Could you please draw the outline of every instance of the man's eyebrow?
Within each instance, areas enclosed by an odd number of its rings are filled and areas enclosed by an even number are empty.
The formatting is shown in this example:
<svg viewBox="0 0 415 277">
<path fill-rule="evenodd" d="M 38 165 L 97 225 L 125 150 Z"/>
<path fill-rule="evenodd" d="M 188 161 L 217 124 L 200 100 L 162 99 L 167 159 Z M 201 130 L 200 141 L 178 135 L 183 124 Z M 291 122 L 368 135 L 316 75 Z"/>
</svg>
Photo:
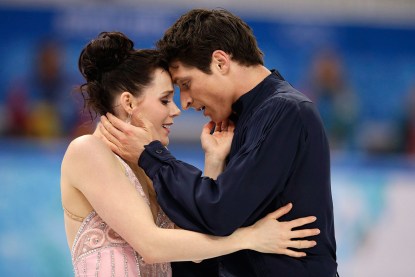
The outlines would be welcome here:
<svg viewBox="0 0 415 277">
<path fill-rule="evenodd" d="M 174 84 L 178 85 L 180 81 L 182 84 L 186 79 L 186 77 L 176 77 L 178 78 L 173 78 L 173 84 Z"/>
<path fill-rule="evenodd" d="M 183 78 L 173 78 L 172 82 L 175 84 L 179 84 L 177 83 L 183 80 Z"/>
</svg>

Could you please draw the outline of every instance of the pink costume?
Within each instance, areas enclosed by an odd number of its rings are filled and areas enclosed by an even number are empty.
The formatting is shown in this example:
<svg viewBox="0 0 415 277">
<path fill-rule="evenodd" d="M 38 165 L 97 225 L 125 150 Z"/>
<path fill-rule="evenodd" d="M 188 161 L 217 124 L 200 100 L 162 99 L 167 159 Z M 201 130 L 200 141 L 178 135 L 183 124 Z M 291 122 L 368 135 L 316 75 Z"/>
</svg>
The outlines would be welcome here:
<svg viewBox="0 0 415 277">
<path fill-rule="evenodd" d="M 130 245 L 105 223 L 95 211 L 92 211 L 83 221 L 75 238 L 72 250 L 72 260 L 75 276 L 139 276 L 148 277 L 153 276 L 158 277 L 171 276 L 171 270 L 170 263 L 150 264 L 146 264 L 141 257 Z M 125 167 L 126 175 L 139 193 L 146 201 L 149 206 L 150 204 L 137 178 L 129 166 L 123 161 L 119 159 Z M 156 222 L 157 226 L 164 228 L 173 228 L 173 224 L 161 209 L 159 209 Z"/>
</svg>

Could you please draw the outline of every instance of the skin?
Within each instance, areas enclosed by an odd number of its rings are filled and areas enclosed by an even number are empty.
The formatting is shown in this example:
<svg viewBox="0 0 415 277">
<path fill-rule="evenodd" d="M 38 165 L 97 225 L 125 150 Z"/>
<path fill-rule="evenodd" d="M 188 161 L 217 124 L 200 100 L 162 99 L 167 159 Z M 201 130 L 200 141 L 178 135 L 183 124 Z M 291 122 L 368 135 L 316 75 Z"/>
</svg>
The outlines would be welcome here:
<svg viewBox="0 0 415 277">
<path fill-rule="evenodd" d="M 61 176 L 62 203 L 65 208 L 78 216 L 85 217 L 93 210 L 140 254 L 147 263 L 158 263 L 163 262 L 201 260 L 227 254 L 244 249 L 250 249 L 266 253 L 284 254 L 296 257 L 304 256 L 305 252 L 295 252 L 287 247 L 302 249 L 314 246 L 316 242 L 305 240 L 291 240 L 295 238 L 302 238 L 319 234 L 319 229 L 311 229 L 292 231 L 293 229 L 315 221 L 316 217 L 308 217 L 285 222 L 275 220 L 291 210 L 291 203 L 270 214 L 250 227 L 240 228 L 228 237 L 217 237 L 179 229 L 163 229 L 156 226 L 154 217 L 159 207 L 155 202 L 149 207 L 143 198 L 138 196 L 136 191 L 125 174 L 124 169 L 114 154 L 104 141 L 99 127 L 93 134 L 80 137 L 71 142 L 62 161 Z M 124 122 L 128 118 L 128 114 L 133 114 L 132 123 L 146 125 L 147 131 L 167 146 L 169 133 L 167 127 L 180 112 L 172 100 L 173 92 L 169 74 L 161 70 L 157 70 L 152 84 L 145 89 L 142 97 L 137 98 L 128 92 L 122 92 L 113 105 L 117 105 L 116 118 L 128 126 L 133 126 Z M 70 249 L 81 223 L 72 219 L 65 214 L 64 218 L 68 244 Z M 221 140 L 230 145 L 232 137 L 231 127 L 229 132 L 225 130 L 213 138 L 218 137 L 211 143 L 216 143 Z M 211 171 L 213 175 L 218 175 L 220 168 L 212 165 Z M 137 120 L 137 110 L 146 115 L 144 120 Z M 130 166 L 136 173 L 141 169 L 133 162 Z M 148 195 L 151 188 L 143 186 L 144 192 Z M 215 155 L 216 160 L 221 155 Z M 210 126 L 205 126 L 207 131 Z"/>
<path fill-rule="evenodd" d="M 104 215 L 110 213 L 112 209 L 103 212 L 104 219 L 111 226 L 135 248 L 135 243 L 142 244 L 137 249 L 139 253 L 145 257 L 144 251 L 148 248 L 160 250 L 162 258 L 154 259 L 158 261 L 198 260 L 220 255 L 226 252 L 230 253 L 235 246 L 229 247 L 223 240 L 233 240 L 235 236 L 240 238 L 240 232 L 246 232 L 246 228 L 239 229 L 228 238 L 219 238 L 182 230 L 183 233 L 178 234 L 179 238 L 172 239 L 168 241 L 161 239 L 153 239 L 158 232 L 151 230 L 148 234 L 149 241 L 145 241 L 145 237 L 140 237 L 140 241 L 134 241 L 134 236 L 137 232 L 132 225 L 123 226 L 123 218 L 110 219 L 106 219 Z M 132 109 L 132 124 L 128 124 L 111 114 L 107 115 L 112 124 L 104 117 L 99 129 L 102 135 L 101 139 L 116 153 L 120 154 L 119 150 L 138 146 L 137 150 L 145 144 L 140 144 L 142 137 L 141 131 L 148 134 L 147 143 L 156 139 L 163 142 L 162 132 L 157 132 L 159 125 L 136 109 Z M 280 222 L 276 220 L 279 216 L 288 212 L 291 208 L 290 204 L 263 219 L 268 224 L 273 225 L 274 229 L 262 237 L 264 239 L 268 236 L 277 236 L 272 253 L 289 255 L 295 257 L 305 256 L 305 252 L 297 252 L 286 248 L 298 248 L 294 245 L 305 247 L 311 247 L 315 245 L 314 241 L 303 240 L 294 242 L 292 238 L 302 238 L 318 234 L 320 230 L 314 229 L 308 229 L 292 231 L 292 229 L 314 221 L 316 217 L 306 217 L 287 222 Z M 229 151 L 233 135 L 233 124 L 217 124 L 212 121 L 205 125 L 201 135 L 202 145 L 206 152 L 206 160 L 205 175 L 215 179 L 223 169 L 225 157 Z M 136 217 L 138 211 L 134 210 L 125 218 L 128 222 L 141 225 L 143 215 Z M 137 155 L 134 153 L 127 159 L 124 152 L 123 158 L 131 161 L 131 164 L 136 164 Z M 246 236 L 245 241 L 253 241 L 259 246 L 260 242 L 254 241 L 261 236 Z M 214 125 L 219 126 L 213 134 L 209 134 Z M 120 201 L 115 199 L 113 203 L 125 203 L 124 199 Z M 146 223 L 156 229 L 153 221 Z M 255 246 L 257 251 L 266 250 L 261 247 Z M 110 170 L 117 167 L 112 165 L 105 170 Z M 106 209 L 108 205 L 103 204 L 101 208 Z M 174 249 L 173 253 L 169 254 L 168 258 L 164 257 Z M 259 227 L 248 227 L 248 233 L 250 228 L 259 229 Z M 149 247 L 154 241 L 159 243 Z M 266 226 L 261 221 L 260 227 Z M 195 248 L 188 249 L 191 244 Z M 112 224 L 111 220 L 118 220 Z M 117 147 L 114 143 L 120 143 Z M 110 133 L 108 128 L 112 128 Z M 142 204 L 141 209 L 145 209 Z M 215 243 L 221 241 L 219 245 Z M 184 244 L 186 248 L 182 249 Z M 130 138 L 125 140 L 122 138 Z"/>
<path fill-rule="evenodd" d="M 209 118 L 216 123 L 219 123 L 227 120 L 232 112 L 231 108 L 232 104 L 244 94 L 252 89 L 272 72 L 260 65 L 248 67 L 242 66 L 231 60 L 230 56 L 225 52 L 220 50 L 215 50 L 212 55 L 212 61 L 210 66 L 211 74 L 207 74 L 196 68 L 187 66 L 179 61 L 175 61 L 171 63 L 169 69 L 173 82 L 179 86 L 180 90 L 181 105 L 184 110 L 191 108 L 199 111 L 201 107 L 205 107 L 203 112 L 204 116 Z"/>
<path fill-rule="evenodd" d="M 218 127 L 227 121 L 232 111 L 232 104 L 243 95 L 247 92 L 251 90 L 271 73 L 267 68 L 261 65 L 247 67 L 243 66 L 232 60 L 230 56 L 225 52 L 221 50 L 217 50 L 212 53 L 211 74 L 207 74 L 196 68 L 187 66 L 179 61 L 173 61 L 169 68 L 173 83 L 180 87 L 180 97 L 182 109 L 186 110 L 192 108 L 203 113 L 205 117 L 209 117 L 211 121 L 215 122 Z M 135 114 L 136 126 L 141 128 L 130 128 L 111 114 L 101 117 L 101 131 L 106 139 L 106 141 L 113 151 L 131 162 L 135 162 L 144 150 L 144 146 L 157 139 L 152 132 L 153 125 L 143 115 Z M 219 153 L 215 149 L 216 144 L 207 143 L 203 145 L 203 139 L 202 144 L 206 154 L 214 156 L 212 153 Z"/>
</svg>

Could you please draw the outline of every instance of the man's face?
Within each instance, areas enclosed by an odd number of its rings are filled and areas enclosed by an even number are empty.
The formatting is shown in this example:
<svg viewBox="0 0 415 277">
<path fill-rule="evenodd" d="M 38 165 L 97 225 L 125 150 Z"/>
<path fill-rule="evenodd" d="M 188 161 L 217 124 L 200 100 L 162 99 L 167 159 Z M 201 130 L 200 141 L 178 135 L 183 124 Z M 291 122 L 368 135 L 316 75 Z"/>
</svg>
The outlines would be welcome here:
<svg viewBox="0 0 415 277">
<path fill-rule="evenodd" d="M 213 122 L 220 122 L 227 119 L 231 113 L 231 107 L 233 102 L 232 93 L 229 89 L 226 89 L 226 77 L 222 76 L 215 68 L 212 68 L 212 74 L 207 74 L 200 70 L 194 67 L 188 67 L 178 61 L 172 62 L 169 69 L 174 83 L 179 87 L 181 103 L 183 109 L 193 108 L 197 111 L 202 111 L 205 117 L 210 117 Z"/>
</svg>

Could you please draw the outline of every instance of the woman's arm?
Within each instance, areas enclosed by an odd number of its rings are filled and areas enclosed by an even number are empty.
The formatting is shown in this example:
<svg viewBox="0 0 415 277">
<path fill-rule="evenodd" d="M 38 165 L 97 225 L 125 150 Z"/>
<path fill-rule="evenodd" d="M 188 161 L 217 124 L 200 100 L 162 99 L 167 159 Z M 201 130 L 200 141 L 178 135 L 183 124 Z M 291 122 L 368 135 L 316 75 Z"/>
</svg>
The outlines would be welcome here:
<svg viewBox="0 0 415 277">
<path fill-rule="evenodd" d="M 155 225 L 150 209 L 142 197 L 138 195 L 135 189 L 123 172 L 116 157 L 98 138 L 91 136 L 85 136 L 74 141 L 68 148 L 62 164 L 62 173 L 69 182 L 76 188 L 81 191 L 104 221 L 108 224 L 122 237 L 149 263 L 156 263 L 170 261 L 181 261 L 200 260 L 227 254 L 243 249 L 259 250 L 264 252 L 279 253 L 287 247 L 298 247 L 298 245 L 288 245 L 290 240 L 285 233 L 278 229 L 282 226 L 289 228 L 312 222 L 312 218 L 305 219 L 292 225 L 281 223 L 271 218 L 267 218 L 251 227 L 241 229 L 226 237 L 216 237 L 184 230 L 165 229 L 159 228 Z M 312 242 L 304 241 L 300 248 L 305 248 L 313 246 Z M 292 237 L 299 237 L 299 232 L 289 230 Z M 315 230 L 308 230 L 305 236 L 316 235 Z M 286 245 L 279 243 L 280 237 L 283 233 Z"/>
</svg>

